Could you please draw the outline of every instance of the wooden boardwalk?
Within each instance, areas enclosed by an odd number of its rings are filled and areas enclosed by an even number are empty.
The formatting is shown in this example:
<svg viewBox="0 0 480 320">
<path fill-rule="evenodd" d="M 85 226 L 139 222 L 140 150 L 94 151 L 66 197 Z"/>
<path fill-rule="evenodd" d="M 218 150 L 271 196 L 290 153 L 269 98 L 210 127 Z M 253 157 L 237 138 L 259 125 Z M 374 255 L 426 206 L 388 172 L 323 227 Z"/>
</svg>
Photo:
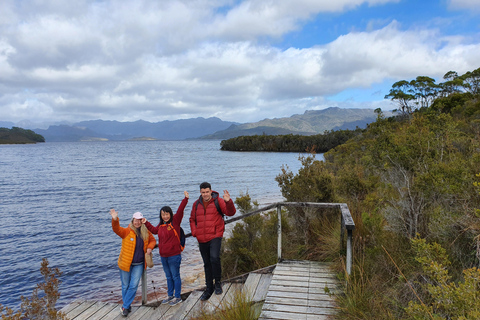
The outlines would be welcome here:
<svg viewBox="0 0 480 320">
<path fill-rule="evenodd" d="M 277 264 L 272 274 L 273 267 L 252 272 L 236 281 L 223 283 L 223 295 L 214 295 L 206 302 L 199 301 L 202 291 L 198 290 L 190 292 L 187 299 L 177 306 L 160 305 L 156 302 L 141 306 L 132 306 L 132 312 L 127 316 L 128 320 L 173 319 L 177 320 L 188 319 L 198 316 L 203 312 L 207 313 L 214 312 L 232 300 L 237 292 L 243 291 L 253 303 L 263 303 L 260 319 L 264 320 L 275 319 L 285 320 L 290 319 L 325 319 L 335 313 L 334 298 L 325 292 L 329 290 L 333 291 L 337 288 L 338 282 L 328 269 L 327 265 L 322 263 L 305 261 L 284 261 Z M 61 309 L 70 320 L 108 320 L 125 319 L 120 312 L 120 304 L 92 301 L 79 300 L 73 302 Z"/>
<path fill-rule="evenodd" d="M 335 276 L 329 269 L 328 264 L 324 263 L 309 261 L 283 261 L 276 266 L 262 310 L 259 320 L 268 320 L 273 319 L 290 320 L 317 320 L 328 319 L 336 313 L 335 302 L 335 298 L 332 294 L 338 292 L 339 283 Z"/>
</svg>

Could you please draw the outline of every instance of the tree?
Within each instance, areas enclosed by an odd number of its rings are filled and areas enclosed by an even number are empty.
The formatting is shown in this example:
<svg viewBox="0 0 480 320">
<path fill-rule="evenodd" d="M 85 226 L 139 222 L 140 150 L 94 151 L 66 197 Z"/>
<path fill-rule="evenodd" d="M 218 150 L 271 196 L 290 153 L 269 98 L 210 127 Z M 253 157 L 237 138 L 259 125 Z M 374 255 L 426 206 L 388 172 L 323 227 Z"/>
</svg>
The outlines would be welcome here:
<svg viewBox="0 0 480 320">
<path fill-rule="evenodd" d="M 400 108 L 400 110 L 403 115 L 412 113 L 412 102 L 415 98 L 413 91 L 409 82 L 405 80 L 400 80 L 402 81 L 395 82 L 390 90 L 389 94 L 385 96 L 385 99 L 390 99 L 398 104 Z"/>
<path fill-rule="evenodd" d="M 469 71 L 460 77 L 463 81 L 464 85 L 464 87 L 467 91 L 472 93 L 474 95 L 479 95 L 480 93 L 480 68 L 478 68 L 471 72 Z"/>
<path fill-rule="evenodd" d="M 21 297 L 22 301 L 20 310 L 16 312 L 7 307 L 0 306 L 0 314 L 2 320 L 15 320 L 28 319 L 33 320 L 37 319 L 46 320 L 66 320 L 67 318 L 65 314 L 56 310 L 55 306 L 60 294 L 58 289 L 61 282 L 58 278 L 61 274 L 60 270 L 57 268 L 48 268 L 49 263 L 47 259 L 43 258 L 41 265 L 40 271 L 44 279 L 44 283 L 39 283 L 33 291 L 31 298 Z"/>
</svg>

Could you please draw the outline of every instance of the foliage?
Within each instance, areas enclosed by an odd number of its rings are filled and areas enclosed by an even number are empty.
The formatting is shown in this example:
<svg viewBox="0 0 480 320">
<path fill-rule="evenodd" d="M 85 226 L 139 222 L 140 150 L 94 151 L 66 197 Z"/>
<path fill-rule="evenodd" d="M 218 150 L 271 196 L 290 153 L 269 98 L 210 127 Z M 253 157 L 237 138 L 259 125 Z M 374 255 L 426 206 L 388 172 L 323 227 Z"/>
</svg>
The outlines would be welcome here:
<svg viewBox="0 0 480 320">
<path fill-rule="evenodd" d="M 0 305 L 0 311 L 1 319 L 5 320 L 36 319 L 49 320 L 47 319 L 56 320 L 67 319 L 65 314 L 56 310 L 55 307 L 57 301 L 60 296 L 59 290 L 60 280 L 57 278 L 62 274 L 58 268 L 48 268 L 49 263 L 47 259 L 43 258 L 41 265 L 40 271 L 44 279 L 44 283 L 39 283 L 33 291 L 31 298 L 21 297 L 22 301 L 20 310 L 16 311 L 4 306 Z"/>
<path fill-rule="evenodd" d="M 342 144 L 351 138 L 362 133 L 363 129 L 358 128 L 355 130 L 336 130 L 326 131 L 322 134 L 308 136 L 304 135 L 295 135 L 291 134 L 285 135 L 263 135 L 241 136 L 221 141 L 221 150 L 232 151 L 258 151 L 281 152 L 312 152 L 322 153 L 334 148 L 339 145 Z"/>
<path fill-rule="evenodd" d="M 426 319 L 430 318 L 435 319 L 480 319 L 480 269 L 474 268 L 467 269 L 463 271 L 463 280 L 457 284 L 451 280 L 451 277 L 448 272 L 449 261 L 445 249 L 436 243 L 428 244 L 425 239 L 418 238 L 412 239 L 412 246 L 416 254 L 416 261 L 420 263 L 426 278 L 425 285 L 432 302 L 427 305 L 419 302 L 411 301 L 406 309 L 408 314 L 414 319 Z"/>
<path fill-rule="evenodd" d="M 253 215 L 244 219 L 233 227 L 231 236 L 226 239 L 224 243 L 224 253 L 221 260 L 222 266 L 223 277 L 228 278 L 268 266 L 276 263 L 276 251 L 270 249 L 276 246 L 277 239 L 275 226 L 278 220 L 274 211 L 270 213 Z M 236 198 L 235 203 L 242 214 L 248 213 L 258 206 L 257 201 L 252 202 L 248 192 L 246 194 Z"/>
<path fill-rule="evenodd" d="M 28 130 L 17 127 L 12 127 L 11 129 L 5 128 L 0 128 L 0 144 L 11 144 L 45 142 L 44 137 L 38 134 L 31 130 Z"/>
</svg>

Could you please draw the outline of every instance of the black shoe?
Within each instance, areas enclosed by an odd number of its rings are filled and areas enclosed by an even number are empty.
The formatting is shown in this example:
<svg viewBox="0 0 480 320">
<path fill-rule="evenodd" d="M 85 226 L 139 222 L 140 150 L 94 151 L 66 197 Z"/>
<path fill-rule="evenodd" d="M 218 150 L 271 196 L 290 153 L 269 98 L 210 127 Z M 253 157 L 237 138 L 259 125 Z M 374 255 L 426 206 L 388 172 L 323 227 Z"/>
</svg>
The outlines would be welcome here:
<svg viewBox="0 0 480 320">
<path fill-rule="evenodd" d="M 222 287 L 221 282 L 216 282 L 215 285 L 215 294 L 218 295 L 222 294 L 223 292 L 223 291 Z"/>
<path fill-rule="evenodd" d="M 209 299 L 211 296 L 213 292 L 212 290 L 206 289 L 203 293 L 200 298 L 201 301 L 205 301 Z"/>
<path fill-rule="evenodd" d="M 122 316 L 127 317 L 130 311 L 130 307 L 129 309 L 124 309 L 126 308 L 121 307 L 121 310 Z"/>
</svg>

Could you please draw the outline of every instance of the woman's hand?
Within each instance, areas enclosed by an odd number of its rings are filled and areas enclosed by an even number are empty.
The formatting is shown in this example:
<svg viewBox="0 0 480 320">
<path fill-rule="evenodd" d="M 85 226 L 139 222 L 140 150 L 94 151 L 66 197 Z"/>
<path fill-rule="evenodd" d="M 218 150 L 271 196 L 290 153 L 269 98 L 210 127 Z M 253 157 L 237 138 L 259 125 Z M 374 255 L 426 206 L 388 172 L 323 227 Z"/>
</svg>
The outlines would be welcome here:
<svg viewBox="0 0 480 320">
<path fill-rule="evenodd" d="M 146 254 L 152 254 L 152 249 L 148 248 L 147 249 Z"/>
<path fill-rule="evenodd" d="M 189 193 L 186 191 L 184 191 L 184 195 L 186 199 L 187 198 L 188 200 L 189 196 Z"/>
<path fill-rule="evenodd" d="M 116 212 L 113 208 L 111 209 L 110 210 L 110 214 L 113 220 L 117 221 L 118 219 L 118 212 Z"/>
</svg>

